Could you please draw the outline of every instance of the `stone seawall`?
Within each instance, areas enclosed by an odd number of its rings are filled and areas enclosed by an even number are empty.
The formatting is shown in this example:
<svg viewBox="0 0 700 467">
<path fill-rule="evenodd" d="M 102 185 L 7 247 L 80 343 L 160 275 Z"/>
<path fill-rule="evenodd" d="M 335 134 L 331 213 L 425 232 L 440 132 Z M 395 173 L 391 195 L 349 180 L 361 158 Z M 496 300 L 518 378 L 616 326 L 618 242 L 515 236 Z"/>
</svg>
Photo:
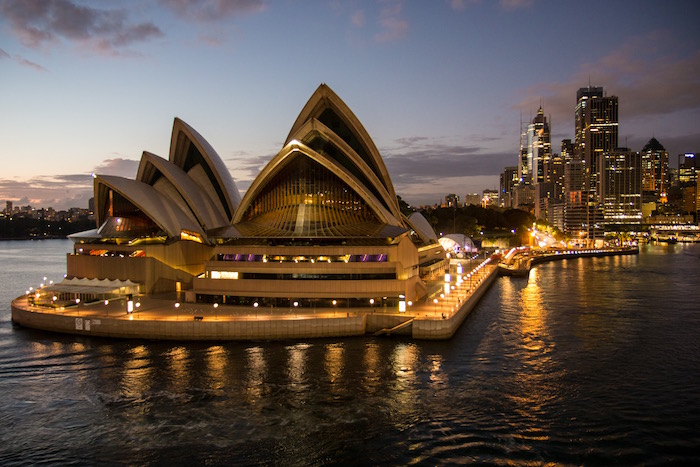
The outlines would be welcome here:
<svg viewBox="0 0 700 467">
<path fill-rule="evenodd" d="M 477 287 L 455 314 L 444 319 L 416 319 L 412 325 L 412 337 L 416 339 L 443 340 L 451 338 L 482 297 L 491 286 L 498 276 L 498 268 L 494 267 Z"/>
<path fill-rule="evenodd" d="M 364 335 L 366 326 L 366 315 L 357 315 L 322 318 L 298 318 L 247 320 L 153 320 L 95 317 L 70 314 L 43 313 L 21 307 L 12 302 L 12 319 L 14 323 L 31 328 L 54 332 L 103 337 L 145 339 L 180 340 L 264 340 L 318 337 L 339 337 Z"/>
</svg>

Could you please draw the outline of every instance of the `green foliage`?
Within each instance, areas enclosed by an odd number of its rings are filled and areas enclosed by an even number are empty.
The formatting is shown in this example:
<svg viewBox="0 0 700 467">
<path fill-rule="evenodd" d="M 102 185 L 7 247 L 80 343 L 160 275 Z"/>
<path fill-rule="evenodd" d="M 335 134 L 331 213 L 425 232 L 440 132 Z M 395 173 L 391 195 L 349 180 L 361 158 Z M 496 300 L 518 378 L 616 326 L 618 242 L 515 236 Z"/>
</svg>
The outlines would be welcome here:
<svg viewBox="0 0 700 467">
<path fill-rule="evenodd" d="M 400 196 L 397 195 L 397 199 L 399 204 L 400 210 L 405 216 L 410 216 L 410 215 L 413 211 L 409 204 L 403 200 Z"/>
<path fill-rule="evenodd" d="M 12 218 L 0 218 L 0 239 L 19 239 L 42 238 L 64 238 L 68 235 L 74 233 L 95 228 L 95 224 L 94 220 L 83 219 L 74 222 L 64 221 L 51 221 L 19 217 Z"/>
<path fill-rule="evenodd" d="M 525 211 L 514 209 L 484 208 L 480 206 L 472 205 L 466 207 L 426 209 L 423 214 L 434 228 L 437 234 L 459 233 L 472 237 L 479 235 L 482 231 L 493 234 L 502 233 L 509 233 L 513 230 L 530 227 L 534 221 L 534 217 Z"/>
</svg>

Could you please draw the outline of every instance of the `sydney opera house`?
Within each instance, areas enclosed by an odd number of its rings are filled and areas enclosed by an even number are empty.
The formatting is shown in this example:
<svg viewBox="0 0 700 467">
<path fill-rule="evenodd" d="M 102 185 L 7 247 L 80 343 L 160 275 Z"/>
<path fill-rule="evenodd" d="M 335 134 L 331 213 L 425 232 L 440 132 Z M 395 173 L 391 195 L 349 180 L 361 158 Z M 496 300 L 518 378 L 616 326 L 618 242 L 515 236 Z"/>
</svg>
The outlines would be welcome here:
<svg viewBox="0 0 700 467">
<path fill-rule="evenodd" d="M 448 265 L 445 252 L 427 221 L 417 212 L 409 216 L 402 213 L 388 171 L 374 143 L 356 116 L 327 85 L 319 86 L 294 123 L 282 149 L 268 162 L 242 198 L 232 177 L 213 147 L 196 131 L 180 119 L 175 118 L 168 160 L 144 151 L 135 179 L 96 175 L 94 181 L 96 229 L 72 235 L 75 250 L 67 258 L 67 279 L 78 278 L 118 280 L 138 285 L 139 294 L 178 294 L 186 302 L 211 303 L 289 308 L 293 302 L 304 307 L 373 307 L 396 311 L 406 303 L 426 296 L 426 279 L 444 273 Z"/>
</svg>

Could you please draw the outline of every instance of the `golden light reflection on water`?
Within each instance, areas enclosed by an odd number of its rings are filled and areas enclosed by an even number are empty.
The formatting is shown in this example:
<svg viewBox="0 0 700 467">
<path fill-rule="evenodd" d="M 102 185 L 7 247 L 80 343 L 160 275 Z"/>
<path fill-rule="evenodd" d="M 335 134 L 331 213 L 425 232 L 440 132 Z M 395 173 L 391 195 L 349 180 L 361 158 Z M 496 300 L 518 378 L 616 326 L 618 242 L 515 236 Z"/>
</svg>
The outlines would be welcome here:
<svg viewBox="0 0 700 467">
<path fill-rule="evenodd" d="M 547 312 L 543 308 L 541 292 L 539 285 L 537 268 L 533 268 L 530 272 L 527 286 L 521 290 L 519 304 L 520 302 L 521 313 L 519 323 L 520 330 L 525 347 L 528 351 L 539 351 L 544 349 L 544 343 L 543 339 L 545 331 L 544 319 Z"/>
<path fill-rule="evenodd" d="M 418 364 L 418 351 L 416 345 L 412 344 L 400 344 L 395 346 L 390 357 L 391 367 L 395 376 L 393 383 L 390 387 L 394 389 L 390 396 L 391 413 L 394 417 L 394 424 L 398 427 L 406 426 L 408 414 L 414 413 L 417 401 L 417 394 L 413 387 L 417 384 L 416 372 Z"/>
<path fill-rule="evenodd" d="M 380 360 L 379 353 L 379 348 L 377 344 L 373 342 L 369 342 L 365 347 L 363 362 L 363 364 L 365 371 L 365 376 L 363 379 L 363 387 L 365 391 L 370 394 L 375 392 L 380 380 L 378 370 Z"/>
<path fill-rule="evenodd" d="M 433 385 L 437 386 L 441 386 L 445 385 L 449 383 L 448 377 L 443 368 L 443 357 L 440 355 L 434 355 L 430 357 L 432 361 L 430 368 L 430 380 Z"/>
<path fill-rule="evenodd" d="M 267 365 L 265 359 L 263 347 L 253 347 L 247 349 L 247 371 L 245 371 L 246 377 L 246 398 L 249 403 L 253 404 L 260 401 L 264 393 L 263 389 L 263 385 L 267 369 Z"/>
<path fill-rule="evenodd" d="M 185 347 L 179 346 L 181 347 L 176 347 L 166 354 L 166 356 L 170 369 L 171 380 L 175 391 L 185 392 L 188 389 L 190 376 L 190 370 L 188 365 L 189 355 L 189 350 Z"/>
<path fill-rule="evenodd" d="M 208 348 L 206 357 L 208 373 L 209 378 L 212 382 L 212 386 L 219 387 L 223 387 L 226 374 L 226 370 L 229 359 L 228 350 L 221 345 L 215 346 Z"/>
<path fill-rule="evenodd" d="M 331 384 L 335 384 L 340 379 L 342 375 L 344 364 L 344 345 L 341 343 L 335 343 L 333 344 L 328 344 L 325 349 L 325 358 L 324 362 L 327 375 Z"/>
<path fill-rule="evenodd" d="M 287 347 L 288 353 L 288 361 L 287 372 L 289 380 L 291 384 L 304 384 L 306 367 L 306 355 L 309 344 L 298 344 L 296 345 Z"/>
<path fill-rule="evenodd" d="M 120 388 L 123 395 L 129 397 L 141 397 L 151 389 L 153 369 L 151 364 L 150 351 L 147 346 L 142 345 L 129 349 L 128 358 L 124 360 L 124 366 L 122 371 Z"/>
<path fill-rule="evenodd" d="M 418 354 L 416 346 L 413 344 L 401 344 L 396 346 L 395 346 L 391 356 L 392 366 L 394 373 L 398 378 L 407 382 L 415 382 L 415 373 L 417 362 Z"/>
<path fill-rule="evenodd" d="M 540 415 L 546 411 L 544 406 L 556 396 L 556 390 L 552 387 L 550 379 L 552 360 L 549 355 L 554 344 L 548 333 L 547 324 L 548 311 L 543 304 L 540 282 L 542 278 L 537 268 L 533 268 L 530 272 L 527 285 L 519 292 L 518 313 L 513 325 L 514 329 L 515 347 L 512 354 L 515 359 L 516 370 L 513 375 L 514 380 L 505 396 L 513 405 L 509 413 L 513 413 L 511 424 L 518 427 L 519 434 L 524 438 L 543 441 L 549 438 L 549 430 L 546 422 Z"/>
</svg>

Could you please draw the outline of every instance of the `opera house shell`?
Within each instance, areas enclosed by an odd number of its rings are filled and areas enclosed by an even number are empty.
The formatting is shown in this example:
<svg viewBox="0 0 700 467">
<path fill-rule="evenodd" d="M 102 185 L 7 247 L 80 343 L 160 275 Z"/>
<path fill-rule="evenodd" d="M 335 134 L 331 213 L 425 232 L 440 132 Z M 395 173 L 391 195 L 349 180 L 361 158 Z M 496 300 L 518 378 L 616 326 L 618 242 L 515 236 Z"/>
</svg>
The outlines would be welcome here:
<svg viewBox="0 0 700 467">
<path fill-rule="evenodd" d="M 417 300 L 426 295 L 425 279 L 448 268 L 445 252 L 427 221 L 419 214 L 403 215 L 385 164 L 366 130 L 344 102 L 326 85 L 319 86 L 294 123 L 281 151 L 265 166 L 242 198 L 228 170 L 212 146 L 196 131 L 180 119 L 175 118 L 168 160 L 144 151 L 135 179 L 99 175 L 94 178 L 96 229 L 72 235 L 74 250 L 67 260 L 67 278 L 110 279 L 137 283 L 141 294 L 177 293 L 190 302 L 289 308 L 293 302 L 305 307 L 368 307 L 396 309 L 401 301 Z"/>
</svg>

